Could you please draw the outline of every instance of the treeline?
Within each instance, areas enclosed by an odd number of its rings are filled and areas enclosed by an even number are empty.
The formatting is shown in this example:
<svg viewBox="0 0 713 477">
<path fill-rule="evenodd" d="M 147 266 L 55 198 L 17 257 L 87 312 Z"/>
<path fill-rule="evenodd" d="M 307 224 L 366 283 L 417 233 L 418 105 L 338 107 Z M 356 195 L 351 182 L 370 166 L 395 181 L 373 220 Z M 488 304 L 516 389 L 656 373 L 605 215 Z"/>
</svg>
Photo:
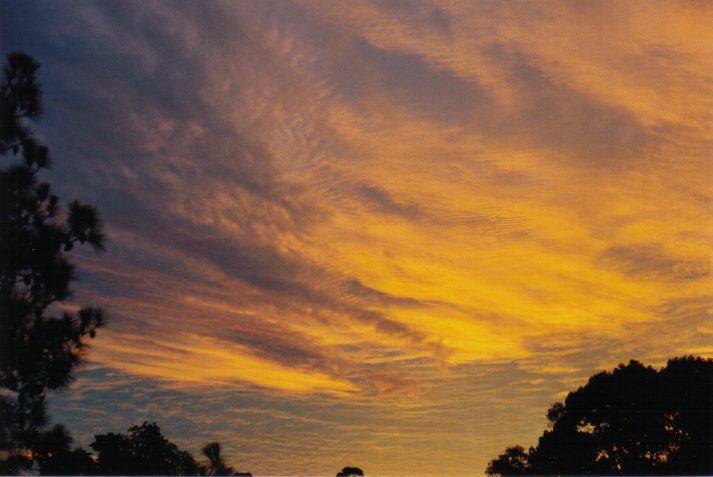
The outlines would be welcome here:
<svg viewBox="0 0 713 477">
<path fill-rule="evenodd" d="M 670 359 L 664 368 L 659 371 L 635 361 L 622 365 L 610 372 L 602 372 L 591 377 L 586 385 L 569 394 L 563 403 L 555 403 L 547 412 L 549 427 L 539 439 L 538 444 L 526 450 L 520 446 L 509 447 L 498 457 L 489 463 L 485 473 L 494 475 L 713 475 L 713 360 L 693 357 Z"/>
<path fill-rule="evenodd" d="M 96 436 L 90 446 L 97 454 L 93 454 L 81 448 L 70 449 L 72 438 L 63 426 L 57 425 L 41 435 L 31 450 L 12 454 L 0 462 L 0 474 L 6 475 L 16 474 L 19 470 L 35 471 L 42 475 L 157 475 L 252 476 L 250 472 L 237 472 L 224 460 L 219 443 L 213 442 L 203 447 L 202 451 L 206 460 L 198 463 L 189 452 L 180 449 L 162 435 L 159 426 L 155 423 L 144 422 L 141 426 L 136 425 L 129 428 L 127 433 L 110 433 Z"/>
<path fill-rule="evenodd" d="M 188 451 L 183 450 L 163 436 L 157 423 L 144 422 L 141 426 L 135 425 L 129 428 L 126 434 L 112 433 L 97 435 L 90 445 L 95 454 L 89 452 L 82 448 L 70 449 L 72 438 L 63 425 L 57 425 L 42 435 L 30 452 L 12 454 L 5 459 L 0 459 L 0 475 L 16 475 L 20 470 L 36 472 L 40 475 L 92 475 L 109 476 L 113 475 L 132 476 L 225 476 L 252 477 L 252 473 L 235 470 L 225 459 L 221 451 L 221 445 L 217 442 L 208 443 L 202 448 L 203 462 L 196 461 Z M 359 467 L 344 467 L 335 477 L 363 477 L 364 473 Z"/>
</svg>

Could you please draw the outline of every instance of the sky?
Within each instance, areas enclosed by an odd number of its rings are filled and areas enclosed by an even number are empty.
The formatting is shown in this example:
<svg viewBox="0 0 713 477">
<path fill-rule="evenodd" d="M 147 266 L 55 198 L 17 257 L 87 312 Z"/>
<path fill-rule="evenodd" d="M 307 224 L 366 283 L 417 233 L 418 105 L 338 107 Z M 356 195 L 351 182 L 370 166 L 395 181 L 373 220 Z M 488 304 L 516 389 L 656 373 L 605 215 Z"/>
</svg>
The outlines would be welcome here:
<svg viewBox="0 0 713 477">
<path fill-rule="evenodd" d="M 40 61 L 45 113 L 35 130 L 52 151 L 53 169 L 44 176 L 62 198 L 97 205 L 110 239 L 106 253 L 72 252 L 81 277 L 67 306 L 103 306 L 111 322 L 98 334 L 72 387 L 51 397 L 50 412 L 86 447 L 97 433 L 124 432 L 132 424 L 155 420 L 169 439 L 197 456 L 203 443 L 218 440 L 235 468 L 259 475 L 333 475 L 345 465 L 360 466 L 368 476 L 481 476 L 488 462 L 510 445 L 533 446 L 546 426 L 545 410 L 595 373 L 635 359 L 660 368 L 669 358 L 690 354 L 713 358 L 713 5 L 705 2 L 293 1 L 230 2 L 90 1 L 0 3 L 1 54 L 21 49 Z"/>
</svg>

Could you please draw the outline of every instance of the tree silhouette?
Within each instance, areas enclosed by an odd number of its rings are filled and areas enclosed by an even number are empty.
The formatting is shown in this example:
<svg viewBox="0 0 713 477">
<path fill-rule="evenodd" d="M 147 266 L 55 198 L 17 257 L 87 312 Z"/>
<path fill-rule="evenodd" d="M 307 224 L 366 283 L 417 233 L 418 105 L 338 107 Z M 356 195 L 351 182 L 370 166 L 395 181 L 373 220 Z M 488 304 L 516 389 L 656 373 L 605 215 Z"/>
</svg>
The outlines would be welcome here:
<svg viewBox="0 0 713 477">
<path fill-rule="evenodd" d="M 40 470 L 40 475 L 97 475 L 97 466 L 90 453 L 80 448 L 72 450 L 60 450 L 53 454 L 49 459 L 42 463 Z"/>
<path fill-rule="evenodd" d="M 114 434 L 96 435 L 91 447 L 98 453 L 97 460 L 97 474 L 102 475 L 199 475 L 199 466 L 190 454 L 186 451 L 179 450 L 177 446 L 166 439 L 161 433 L 159 426 L 155 423 L 144 422 L 141 426 L 133 426 L 129 428 L 127 434 Z"/>
<path fill-rule="evenodd" d="M 336 474 L 336 477 L 358 477 L 356 476 L 362 477 L 364 476 L 364 472 L 360 468 L 356 467 L 351 467 L 347 466 L 349 467 L 344 467 L 341 471 Z"/>
<path fill-rule="evenodd" d="M 486 470 L 487 475 L 522 475 L 526 473 L 529 467 L 528 460 L 528 456 L 523 447 L 519 446 L 514 446 L 506 449 L 505 453 L 501 454 L 498 458 L 491 461 Z"/>
<path fill-rule="evenodd" d="M 0 91 L 0 154 L 10 161 L 8 167 L 0 171 L 0 389 L 0 448 L 8 457 L 2 465 L 4 470 L 33 464 L 30 457 L 37 444 L 47 437 L 42 432 L 48 421 L 45 402 L 47 391 L 63 388 L 71 382 L 74 371 L 80 362 L 88 340 L 104 322 L 101 310 L 89 307 L 82 308 L 78 313 L 60 312 L 60 316 L 51 316 L 50 305 L 61 303 L 71 295 L 69 285 L 76 277 L 75 268 L 66 255 L 75 245 L 88 243 L 96 250 L 102 250 L 105 240 L 101 222 L 94 207 L 72 202 L 65 213 L 61 211 L 58 197 L 51 193 L 49 184 L 39 181 L 38 174 L 50 164 L 49 149 L 33 138 L 30 124 L 41 115 L 41 90 L 35 78 L 39 65 L 31 56 L 18 52 L 9 54 Z M 65 433 L 65 441 L 69 436 L 63 428 L 47 432 Z"/>
<path fill-rule="evenodd" d="M 90 454 L 82 449 L 69 450 L 73 440 L 63 425 L 58 424 L 48 431 L 40 435 L 32 450 L 34 460 L 38 462 L 41 475 L 86 475 L 96 473 L 96 466 Z"/>
<path fill-rule="evenodd" d="M 658 372 L 633 360 L 627 365 L 621 365 L 611 372 L 602 372 L 591 377 L 586 385 L 569 394 L 564 403 L 555 403 L 547 413 L 551 428 L 543 433 L 536 447 L 531 447 L 527 453 L 520 447 L 509 447 L 506 452 L 490 462 L 486 470 L 489 475 L 554 474 L 592 474 L 605 475 L 618 474 L 639 475 L 646 474 L 713 475 L 713 360 L 688 357 L 670 360 L 665 368 Z"/>
<path fill-rule="evenodd" d="M 217 442 L 213 442 L 206 445 L 202 448 L 202 452 L 208 459 L 209 463 L 206 471 L 206 475 L 213 476 L 225 476 L 233 474 L 233 469 L 225 463 L 221 454 L 221 445 Z"/>
<path fill-rule="evenodd" d="M 233 467 L 227 464 L 221 454 L 221 445 L 217 442 L 213 442 L 208 444 L 207 444 L 202 448 L 202 452 L 208 460 L 208 465 L 204 466 L 203 465 L 202 474 L 212 476 L 225 476 L 229 475 L 245 477 L 252 477 L 252 473 L 248 472 L 244 472 L 234 471 Z"/>
</svg>

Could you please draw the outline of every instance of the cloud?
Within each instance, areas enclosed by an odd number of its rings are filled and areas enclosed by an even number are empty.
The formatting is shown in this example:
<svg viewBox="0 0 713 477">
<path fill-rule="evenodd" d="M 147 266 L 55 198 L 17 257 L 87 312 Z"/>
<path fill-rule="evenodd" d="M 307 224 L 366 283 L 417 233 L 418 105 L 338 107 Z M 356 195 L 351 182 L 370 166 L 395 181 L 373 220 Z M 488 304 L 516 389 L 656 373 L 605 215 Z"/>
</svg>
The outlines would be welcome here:
<svg viewBox="0 0 713 477">
<path fill-rule="evenodd" d="M 375 186 L 366 185 L 362 185 L 358 188 L 358 192 L 374 211 L 388 214 L 392 214 L 412 219 L 418 217 L 420 213 L 417 205 L 398 204 L 387 191 Z"/>
<path fill-rule="evenodd" d="M 601 254 L 601 261 L 628 275 L 637 278 L 671 281 L 679 281 L 698 280 L 707 277 L 710 273 L 710 262 L 706 257 L 696 258 L 681 258 L 669 255 L 659 247 L 652 244 L 645 244 L 632 246 L 613 246 Z"/>
<path fill-rule="evenodd" d="M 57 397 L 52 410 L 89 442 L 93 431 L 120 431 L 145 419 L 157 419 L 177 441 L 194 449 L 216 438 L 253 473 L 328 474 L 357 458 L 370 474 L 460 475 L 482 467 L 507 445 L 534 443 L 544 425 L 547 406 L 596 372 L 633 358 L 661 365 L 667 357 L 695 352 L 710 356 L 710 216 L 711 74 L 710 9 L 700 5 L 537 4 L 409 2 L 308 3 L 298 2 L 175 4 L 165 3 L 6 4 L 1 27 L 3 49 L 23 48 L 40 59 L 47 113 L 36 129 L 52 150 L 56 166 L 47 177 L 62 197 L 98 205 L 112 239 L 107 254 L 76 253 L 81 277 L 72 303 L 105 306 L 112 321 L 93 343 L 90 366 L 70 393 Z"/>
</svg>

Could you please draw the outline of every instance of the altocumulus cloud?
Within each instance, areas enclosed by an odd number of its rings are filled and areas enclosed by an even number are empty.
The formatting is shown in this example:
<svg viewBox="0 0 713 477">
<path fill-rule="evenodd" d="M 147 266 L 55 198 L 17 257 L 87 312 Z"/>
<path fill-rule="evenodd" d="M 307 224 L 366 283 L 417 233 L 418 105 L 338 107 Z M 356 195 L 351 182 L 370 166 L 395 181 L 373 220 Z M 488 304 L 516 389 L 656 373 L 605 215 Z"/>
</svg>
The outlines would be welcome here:
<svg viewBox="0 0 713 477">
<path fill-rule="evenodd" d="M 460 475 L 480 468 L 506 444 L 533 442 L 543 425 L 545 407 L 592 373 L 632 358 L 661 365 L 667 357 L 688 353 L 711 355 L 711 164 L 711 8 L 699 5 L 535 4 L 403 2 L 295 3 L 5 3 L 2 19 L 2 50 L 23 49 L 41 60 L 47 112 L 37 130 L 51 147 L 57 165 L 50 178 L 62 196 L 97 204 L 112 240 L 107 255 L 82 254 L 76 301 L 105 305 L 113 319 L 90 352 L 92 361 L 71 392 L 54 400 L 53 410 L 86 444 L 93 432 L 118 431 L 145 419 L 155 419 L 185 447 L 219 439 L 240 467 L 257 473 L 330 474 L 356 458 L 370 474 Z"/>
</svg>

